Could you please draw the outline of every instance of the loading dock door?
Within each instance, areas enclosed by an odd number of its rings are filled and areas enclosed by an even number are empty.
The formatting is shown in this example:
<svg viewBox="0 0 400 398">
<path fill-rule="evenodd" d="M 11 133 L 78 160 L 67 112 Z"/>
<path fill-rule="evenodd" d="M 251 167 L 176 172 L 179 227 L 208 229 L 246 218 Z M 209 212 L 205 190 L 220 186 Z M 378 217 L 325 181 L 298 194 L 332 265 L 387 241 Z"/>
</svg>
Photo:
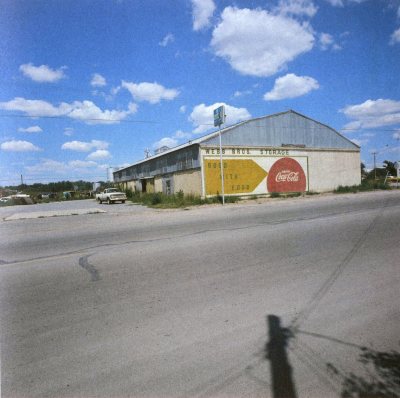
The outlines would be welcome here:
<svg viewBox="0 0 400 398">
<path fill-rule="evenodd" d="M 141 182 L 141 184 L 142 192 L 145 193 L 147 192 L 147 183 L 146 179 L 142 179 Z"/>
</svg>

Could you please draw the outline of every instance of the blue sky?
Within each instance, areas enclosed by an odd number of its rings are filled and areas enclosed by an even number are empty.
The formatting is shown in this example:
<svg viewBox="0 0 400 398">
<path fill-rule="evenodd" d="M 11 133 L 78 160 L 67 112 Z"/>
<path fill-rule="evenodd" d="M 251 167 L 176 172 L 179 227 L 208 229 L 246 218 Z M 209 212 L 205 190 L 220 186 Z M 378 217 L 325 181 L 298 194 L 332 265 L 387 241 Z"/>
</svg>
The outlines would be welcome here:
<svg viewBox="0 0 400 398">
<path fill-rule="evenodd" d="M 22 174 L 26 183 L 66 180 L 106 180 L 109 167 L 122 167 L 144 158 L 146 148 L 152 152 L 162 145 L 174 146 L 212 131 L 212 110 L 220 104 L 226 104 L 227 126 L 242 120 L 292 109 L 333 127 L 361 146 L 361 159 L 370 169 L 373 165 L 372 152 L 376 152 L 378 166 L 384 160 L 400 160 L 400 0 L 230 0 L 105 0 L 53 1 L 0 0 L 0 185 L 18 185 Z"/>
</svg>

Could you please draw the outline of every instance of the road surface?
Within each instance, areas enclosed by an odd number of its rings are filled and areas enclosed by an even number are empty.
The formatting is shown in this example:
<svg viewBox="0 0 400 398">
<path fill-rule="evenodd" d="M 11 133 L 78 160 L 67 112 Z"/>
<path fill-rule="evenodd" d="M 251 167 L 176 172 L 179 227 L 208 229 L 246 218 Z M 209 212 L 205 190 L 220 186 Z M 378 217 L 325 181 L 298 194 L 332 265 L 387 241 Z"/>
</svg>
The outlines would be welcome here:
<svg viewBox="0 0 400 398">
<path fill-rule="evenodd" d="M 88 200 L 76 206 L 104 209 L 106 213 L 6 221 L 0 221 L 1 376 L 2 397 L 276 397 L 279 378 L 275 368 L 286 361 L 285 382 L 291 384 L 293 397 L 339 397 L 347 377 L 369 378 L 360 359 L 363 352 L 399 355 L 399 281 L 400 191 L 289 199 L 205 207 L 186 210 L 157 211 L 130 205 L 99 206 Z M 272 319 L 279 321 L 278 338 L 273 337 Z"/>
</svg>

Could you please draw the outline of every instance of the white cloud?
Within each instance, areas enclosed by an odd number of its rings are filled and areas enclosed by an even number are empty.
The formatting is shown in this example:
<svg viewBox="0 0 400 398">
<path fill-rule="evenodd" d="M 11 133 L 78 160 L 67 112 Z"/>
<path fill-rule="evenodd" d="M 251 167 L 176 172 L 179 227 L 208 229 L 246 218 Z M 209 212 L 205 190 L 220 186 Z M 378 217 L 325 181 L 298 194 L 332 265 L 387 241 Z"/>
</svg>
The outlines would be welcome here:
<svg viewBox="0 0 400 398">
<path fill-rule="evenodd" d="M 94 74 L 93 74 L 91 82 L 90 81 L 91 86 L 96 87 L 103 87 L 107 85 L 106 79 L 101 75 L 97 73 L 96 73 Z"/>
<path fill-rule="evenodd" d="M 275 100 L 280 100 L 290 98 L 295 98 L 306 94 L 313 90 L 320 88 L 318 82 L 314 79 L 310 77 L 306 76 L 298 76 L 294 74 L 288 74 L 284 76 L 276 79 L 273 89 L 269 92 L 264 95 L 264 100 L 274 101 Z"/>
<path fill-rule="evenodd" d="M 332 5 L 332 6 L 343 7 L 347 4 L 355 3 L 360 4 L 369 0 L 324 0 L 326 1 Z"/>
<path fill-rule="evenodd" d="M 238 108 L 228 105 L 224 103 L 215 103 L 215 104 L 207 106 L 204 104 L 200 104 L 195 106 L 188 120 L 191 121 L 195 127 L 193 132 L 197 134 L 202 133 L 210 129 L 214 128 L 213 110 L 224 104 L 225 108 L 226 122 L 231 125 L 240 121 L 245 120 L 250 118 L 251 116 L 246 108 Z"/>
<path fill-rule="evenodd" d="M 55 107 L 51 104 L 45 101 L 41 100 L 30 100 L 19 97 L 16 98 L 7 102 L 0 102 L 0 109 L 12 111 L 19 111 L 23 112 L 29 116 L 35 117 L 40 116 L 49 117 L 66 115 L 71 108 L 68 104 L 64 103 L 61 104 L 57 107 Z"/>
<path fill-rule="evenodd" d="M 393 134 L 393 138 L 399 140 L 400 140 L 400 130 L 398 131 Z"/>
<path fill-rule="evenodd" d="M 400 28 L 395 31 L 394 31 L 392 35 L 391 34 L 390 44 L 394 45 L 395 44 L 400 43 Z"/>
<path fill-rule="evenodd" d="M 291 18 L 281 15 L 275 15 L 264 10 L 239 9 L 234 7 L 228 7 L 223 10 L 220 23 L 213 31 L 211 45 L 216 55 L 224 59 L 237 71 L 242 74 L 263 77 L 270 76 L 285 68 L 287 64 L 300 55 L 311 50 L 314 44 L 314 37 L 311 27 L 306 24 L 302 24 Z"/>
<path fill-rule="evenodd" d="M 165 47 L 171 43 L 173 43 L 175 39 L 174 35 L 172 33 L 168 33 L 159 44 L 160 46 Z"/>
<path fill-rule="evenodd" d="M 50 159 L 41 159 L 40 162 L 35 165 L 25 167 L 26 172 L 34 175 L 43 174 L 47 175 L 51 172 L 51 175 L 67 175 L 71 177 L 76 173 L 78 178 L 82 173 L 86 174 L 90 174 L 96 171 L 103 171 L 103 166 L 98 164 L 93 161 L 74 160 L 67 162 L 62 162 Z"/>
<path fill-rule="evenodd" d="M 64 130 L 64 135 L 68 136 L 72 136 L 74 133 L 74 129 L 70 127 L 66 127 Z"/>
<path fill-rule="evenodd" d="M 325 0 L 333 6 L 342 7 L 344 6 L 343 0 Z"/>
<path fill-rule="evenodd" d="M 216 7 L 213 0 L 192 0 L 192 8 L 193 26 L 193 30 L 198 31 L 208 27 L 211 23 L 210 21 L 212 17 Z"/>
<path fill-rule="evenodd" d="M 53 83 L 58 81 L 66 77 L 63 71 L 67 68 L 65 66 L 58 69 L 51 69 L 48 65 L 35 66 L 31 63 L 26 64 L 22 64 L 18 69 L 27 77 L 28 77 L 34 81 L 37 82 Z"/>
<path fill-rule="evenodd" d="M 278 6 L 273 10 L 277 13 L 283 15 L 301 16 L 312 17 L 315 15 L 318 9 L 314 4 L 313 0 L 279 0 Z"/>
<path fill-rule="evenodd" d="M 157 150 L 158 149 L 164 146 L 168 146 L 166 147 L 171 148 L 178 146 L 179 141 L 192 139 L 193 135 L 193 134 L 189 132 L 185 132 L 181 130 L 177 130 L 173 136 L 169 137 L 165 137 L 158 141 L 153 144 L 153 148 Z"/>
<path fill-rule="evenodd" d="M 75 169 L 90 168 L 97 167 L 97 163 L 92 161 L 73 160 L 73 161 L 68 162 L 68 166 L 73 168 Z"/>
<path fill-rule="evenodd" d="M 111 110 L 102 110 L 98 107 L 91 101 L 86 100 L 82 102 L 80 101 L 75 101 L 70 105 L 70 110 L 67 115 L 67 116 L 71 118 L 80 120 L 85 122 L 89 124 L 102 124 L 115 123 L 126 118 L 130 114 L 136 113 L 136 107 L 130 104 L 127 111 Z"/>
<path fill-rule="evenodd" d="M 13 140 L 4 142 L 0 145 L 0 149 L 4 151 L 13 152 L 33 152 L 40 151 L 41 149 L 30 142 L 26 141 L 16 140 Z"/>
<path fill-rule="evenodd" d="M 179 108 L 179 112 L 181 113 L 185 113 L 187 108 L 185 105 L 183 105 Z"/>
<path fill-rule="evenodd" d="M 235 94 L 234 92 L 233 97 L 237 98 L 243 96 L 252 94 L 252 91 L 250 90 L 247 90 L 243 91 L 235 91 Z"/>
<path fill-rule="evenodd" d="M 121 88 L 121 86 L 119 86 L 111 88 L 110 92 L 112 96 L 113 96 L 117 95 Z"/>
<path fill-rule="evenodd" d="M 327 33 L 320 33 L 319 36 L 319 44 L 320 48 L 324 51 L 329 50 L 327 49 L 340 50 L 341 48 L 341 46 L 336 43 L 332 35 Z"/>
<path fill-rule="evenodd" d="M 319 42 L 321 47 L 323 50 L 327 50 L 334 42 L 333 36 L 327 33 L 321 33 L 319 38 Z"/>
<path fill-rule="evenodd" d="M 169 137 L 165 137 L 160 140 L 154 143 L 153 146 L 154 149 L 158 149 L 164 146 L 169 147 L 167 148 L 172 148 L 176 146 L 177 146 L 178 142 L 176 139 Z"/>
<path fill-rule="evenodd" d="M 83 152 L 89 152 L 95 149 L 98 150 L 105 150 L 108 148 L 109 144 L 108 142 L 104 141 L 97 140 L 93 140 L 89 142 L 77 141 L 73 141 L 67 142 L 62 145 L 61 149 L 65 150 L 69 150 Z"/>
<path fill-rule="evenodd" d="M 100 160 L 107 159 L 111 158 L 111 155 L 109 151 L 105 149 L 99 149 L 89 154 L 87 157 L 88 160 Z"/>
<path fill-rule="evenodd" d="M 129 113 L 133 114 L 137 112 L 138 108 L 138 105 L 134 103 L 130 102 L 132 103 L 129 103 L 128 107 Z"/>
<path fill-rule="evenodd" d="M 48 102 L 41 100 L 30 100 L 18 97 L 7 102 L 0 102 L 0 109 L 24 112 L 26 115 L 34 117 L 68 117 L 74 119 L 80 120 L 88 124 L 108 124 L 117 123 L 125 118 L 129 115 L 135 113 L 137 108 L 135 104 L 129 104 L 128 109 L 124 111 L 116 110 L 102 110 L 91 101 L 75 101 L 71 104 L 63 102 L 57 106 L 55 106 Z"/>
<path fill-rule="evenodd" d="M 50 172 L 53 174 L 52 175 L 69 171 L 69 169 L 67 165 L 63 162 L 61 162 L 49 159 L 43 159 L 37 164 L 32 166 L 28 166 L 24 168 L 30 173 L 35 174 L 46 172 L 44 173 Z"/>
<path fill-rule="evenodd" d="M 340 110 L 343 113 L 350 119 L 355 119 L 347 124 L 344 128 L 351 129 L 372 128 L 400 124 L 400 101 L 398 101 L 387 99 L 380 99 L 376 100 L 368 100 L 361 104 L 355 105 L 350 105 Z"/>
<path fill-rule="evenodd" d="M 181 130 L 177 130 L 179 131 L 176 131 L 174 137 L 178 139 L 188 139 L 192 137 L 192 134 L 190 133 L 185 132 Z"/>
<path fill-rule="evenodd" d="M 152 104 L 158 103 L 162 100 L 173 100 L 179 95 L 179 91 L 176 89 L 168 89 L 159 84 L 155 82 L 154 83 L 144 82 L 137 84 L 136 83 L 123 81 L 120 87 L 126 88 L 131 94 L 135 100 L 140 101 L 146 101 Z"/>
<path fill-rule="evenodd" d="M 19 132 L 32 133 L 38 133 L 43 131 L 40 126 L 34 125 L 36 126 L 31 126 L 27 128 L 19 128 L 18 130 Z"/>
</svg>

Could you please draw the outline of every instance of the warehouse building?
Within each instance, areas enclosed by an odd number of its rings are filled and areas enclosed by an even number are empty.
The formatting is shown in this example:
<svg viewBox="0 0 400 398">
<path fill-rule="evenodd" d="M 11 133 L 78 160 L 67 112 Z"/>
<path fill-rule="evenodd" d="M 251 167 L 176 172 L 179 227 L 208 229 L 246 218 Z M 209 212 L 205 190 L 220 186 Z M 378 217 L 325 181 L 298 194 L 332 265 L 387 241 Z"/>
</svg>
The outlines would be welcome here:
<svg viewBox="0 0 400 398">
<path fill-rule="evenodd" d="M 275 192 L 304 192 L 308 191 L 321 192 L 331 191 L 339 186 L 357 185 L 361 182 L 360 159 L 360 148 L 332 128 L 291 110 L 285 112 L 248 120 L 221 130 L 224 185 L 224 192 L 228 195 L 260 195 Z M 182 191 L 186 194 L 209 196 L 221 194 L 221 175 L 219 141 L 219 132 L 218 131 L 171 149 L 166 148 L 155 155 L 114 172 L 114 181 L 123 188 L 141 192 L 160 192 L 171 194 Z"/>
</svg>

